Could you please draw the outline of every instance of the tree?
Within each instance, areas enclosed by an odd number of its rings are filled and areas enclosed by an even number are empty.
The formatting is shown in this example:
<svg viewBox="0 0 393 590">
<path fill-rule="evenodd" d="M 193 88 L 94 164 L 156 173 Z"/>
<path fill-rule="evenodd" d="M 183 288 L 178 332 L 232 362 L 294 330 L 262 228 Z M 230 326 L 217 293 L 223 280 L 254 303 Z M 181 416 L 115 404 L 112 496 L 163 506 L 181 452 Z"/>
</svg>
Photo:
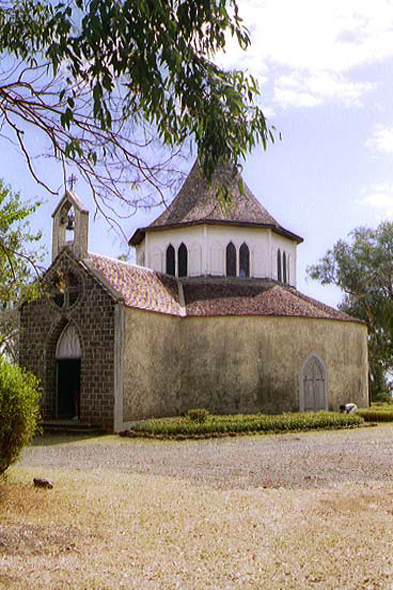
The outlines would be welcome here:
<svg viewBox="0 0 393 590">
<path fill-rule="evenodd" d="M 308 275 L 324 284 L 334 284 L 344 292 L 344 297 L 339 309 L 366 322 L 368 329 L 368 341 L 371 395 L 373 399 L 388 389 L 387 373 L 393 371 L 393 222 L 383 222 L 376 229 L 358 228 L 351 232 L 349 243 L 342 240 L 338 241 L 317 264 L 308 268 Z"/>
<path fill-rule="evenodd" d="M 235 0 L 77 0 L 57 4 L 44 0 L 3 0 L 0 4 L 0 49 L 3 63 L 8 64 L 0 78 L 0 121 L 2 134 L 15 140 L 25 157 L 30 170 L 36 180 L 55 193 L 34 170 L 35 153 L 28 140 L 31 133 L 40 133 L 49 152 L 62 163 L 65 177 L 67 163 L 74 166 L 89 184 L 99 209 L 105 204 L 107 213 L 113 209 L 113 197 L 127 206 L 127 211 L 154 204 L 157 193 L 164 201 L 166 188 L 173 182 L 176 155 L 189 140 L 195 143 L 205 176 L 209 181 L 218 163 L 239 165 L 240 159 L 260 141 L 266 146 L 268 140 L 275 140 L 256 101 L 258 93 L 256 80 L 240 71 L 225 71 L 213 63 L 217 53 L 224 50 L 228 34 L 234 36 L 242 49 L 246 49 L 250 42 L 247 30 L 243 27 Z"/>
<path fill-rule="evenodd" d="M 18 307 L 24 301 L 30 301 L 40 294 L 40 284 L 36 279 L 41 270 L 40 266 L 43 252 L 34 246 L 41 237 L 40 233 L 34 234 L 31 230 L 28 218 L 37 208 L 39 204 L 23 204 L 18 193 L 13 193 L 0 179 L 0 356 L 4 355 L 15 361 L 17 356 Z"/>
</svg>

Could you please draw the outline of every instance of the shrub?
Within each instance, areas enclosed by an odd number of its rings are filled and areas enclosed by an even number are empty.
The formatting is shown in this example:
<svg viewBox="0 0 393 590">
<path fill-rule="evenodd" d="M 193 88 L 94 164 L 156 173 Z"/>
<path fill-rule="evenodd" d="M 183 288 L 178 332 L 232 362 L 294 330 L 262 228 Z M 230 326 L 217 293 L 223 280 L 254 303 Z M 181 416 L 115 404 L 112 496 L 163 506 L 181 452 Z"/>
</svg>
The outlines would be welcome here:
<svg viewBox="0 0 393 590">
<path fill-rule="evenodd" d="M 37 421 L 39 417 L 39 383 L 37 378 L 16 365 L 8 363 L 0 357 L 0 476 L 13 463 L 17 460 L 22 449 L 31 439 L 36 431 Z"/>
<path fill-rule="evenodd" d="M 372 408 L 368 409 L 359 409 L 357 413 L 367 422 L 393 422 L 393 407 L 391 410 L 385 406 L 383 408 L 379 409 Z"/>
<path fill-rule="evenodd" d="M 380 403 L 389 404 L 393 404 L 393 399 L 391 393 L 387 391 L 382 391 L 375 395 L 375 401 Z"/>
<path fill-rule="evenodd" d="M 187 415 L 188 418 L 193 422 L 201 424 L 205 423 L 210 417 L 210 413 L 205 409 L 201 408 L 199 409 L 192 409 L 188 410 Z"/>
<path fill-rule="evenodd" d="M 278 415 L 265 415 L 259 414 L 249 415 L 216 416 L 210 415 L 206 416 L 206 421 L 202 423 L 190 420 L 188 417 L 180 418 L 151 419 L 141 423 L 135 423 L 131 430 L 123 432 L 123 436 L 139 437 L 174 438 L 182 440 L 186 438 L 208 438 L 248 434 L 296 431 L 318 429 L 354 428 L 364 422 L 363 418 L 355 414 L 341 414 L 330 412 L 315 412 L 313 413 L 290 413 Z"/>
</svg>

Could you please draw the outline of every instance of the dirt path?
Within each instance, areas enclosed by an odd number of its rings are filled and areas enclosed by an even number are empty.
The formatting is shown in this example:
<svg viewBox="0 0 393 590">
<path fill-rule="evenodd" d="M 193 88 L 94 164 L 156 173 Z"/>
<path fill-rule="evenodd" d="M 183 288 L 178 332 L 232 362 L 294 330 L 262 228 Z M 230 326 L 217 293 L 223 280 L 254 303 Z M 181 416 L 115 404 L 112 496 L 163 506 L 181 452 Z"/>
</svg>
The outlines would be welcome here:
<svg viewBox="0 0 393 590">
<path fill-rule="evenodd" d="M 20 466 L 37 467 L 45 472 L 45 468 L 58 468 L 85 469 L 100 468 L 116 471 L 174 477 L 224 489 L 266 487 L 302 488 L 317 487 L 330 487 L 335 484 L 350 483 L 391 482 L 393 475 L 393 426 L 382 425 L 377 427 L 337 431 L 249 437 L 230 439 L 172 442 L 125 439 L 115 436 L 88 438 L 60 436 L 48 436 L 37 439 L 33 445 L 25 450 Z"/>
</svg>

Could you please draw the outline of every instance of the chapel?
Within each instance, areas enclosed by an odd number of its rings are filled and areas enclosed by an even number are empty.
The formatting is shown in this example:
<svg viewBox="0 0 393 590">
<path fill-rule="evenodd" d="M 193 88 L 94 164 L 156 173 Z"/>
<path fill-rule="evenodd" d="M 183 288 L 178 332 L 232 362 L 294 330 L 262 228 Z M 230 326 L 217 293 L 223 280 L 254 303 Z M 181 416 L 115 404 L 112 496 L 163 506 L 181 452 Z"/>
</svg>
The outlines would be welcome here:
<svg viewBox="0 0 393 590">
<path fill-rule="evenodd" d="M 67 190 L 53 213 L 52 261 L 44 276 L 46 289 L 40 299 L 22 304 L 20 315 L 20 364 L 40 378 L 43 391 L 41 405 L 44 422 L 75 420 L 111 431 L 119 431 L 145 418 L 180 415 L 192 408 L 205 408 L 214 413 L 236 413 L 338 410 L 340 404 L 354 401 L 359 407 L 368 405 L 367 328 L 362 322 L 300 293 L 296 288 L 297 250 L 302 238 L 282 226 L 262 205 L 247 186 L 239 191 L 239 177 L 221 167 L 209 186 L 203 178 L 199 165 L 196 161 L 175 199 L 149 226 L 136 229 L 128 243 L 136 249 L 137 265 L 89 252 L 89 212 L 75 193 Z M 216 188 L 224 180 L 230 185 L 231 203 L 224 208 L 216 198 Z"/>
</svg>

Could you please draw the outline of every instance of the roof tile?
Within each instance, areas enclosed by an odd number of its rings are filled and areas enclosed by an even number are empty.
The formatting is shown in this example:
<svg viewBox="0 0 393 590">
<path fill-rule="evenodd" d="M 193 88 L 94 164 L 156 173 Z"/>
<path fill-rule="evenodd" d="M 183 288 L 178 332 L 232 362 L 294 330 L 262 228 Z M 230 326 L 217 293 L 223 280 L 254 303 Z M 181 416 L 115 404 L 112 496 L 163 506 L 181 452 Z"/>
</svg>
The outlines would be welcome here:
<svg viewBox="0 0 393 590">
<path fill-rule="evenodd" d="M 84 262 L 98 272 L 116 293 L 123 299 L 126 306 L 173 315 L 183 315 L 183 310 L 179 298 L 179 292 L 177 280 L 162 273 L 158 273 L 146 268 L 136 266 L 117 260 L 94 254 L 90 254 Z"/>
<path fill-rule="evenodd" d="M 165 274 L 95 254 L 90 254 L 84 263 L 93 270 L 98 277 L 102 277 L 103 284 L 109 284 L 110 288 L 123 300 L 126 306 L 178 316 L 266 316 L 303 317 L 349 321 L 361 321 L 300 293 L 294 288 L 269 280 L 232 278 L 217 278 L 207 277 L 176 279 Z M 181 289 L 184 295 L 184 306 L 180 295 Z"/>
</svg>

